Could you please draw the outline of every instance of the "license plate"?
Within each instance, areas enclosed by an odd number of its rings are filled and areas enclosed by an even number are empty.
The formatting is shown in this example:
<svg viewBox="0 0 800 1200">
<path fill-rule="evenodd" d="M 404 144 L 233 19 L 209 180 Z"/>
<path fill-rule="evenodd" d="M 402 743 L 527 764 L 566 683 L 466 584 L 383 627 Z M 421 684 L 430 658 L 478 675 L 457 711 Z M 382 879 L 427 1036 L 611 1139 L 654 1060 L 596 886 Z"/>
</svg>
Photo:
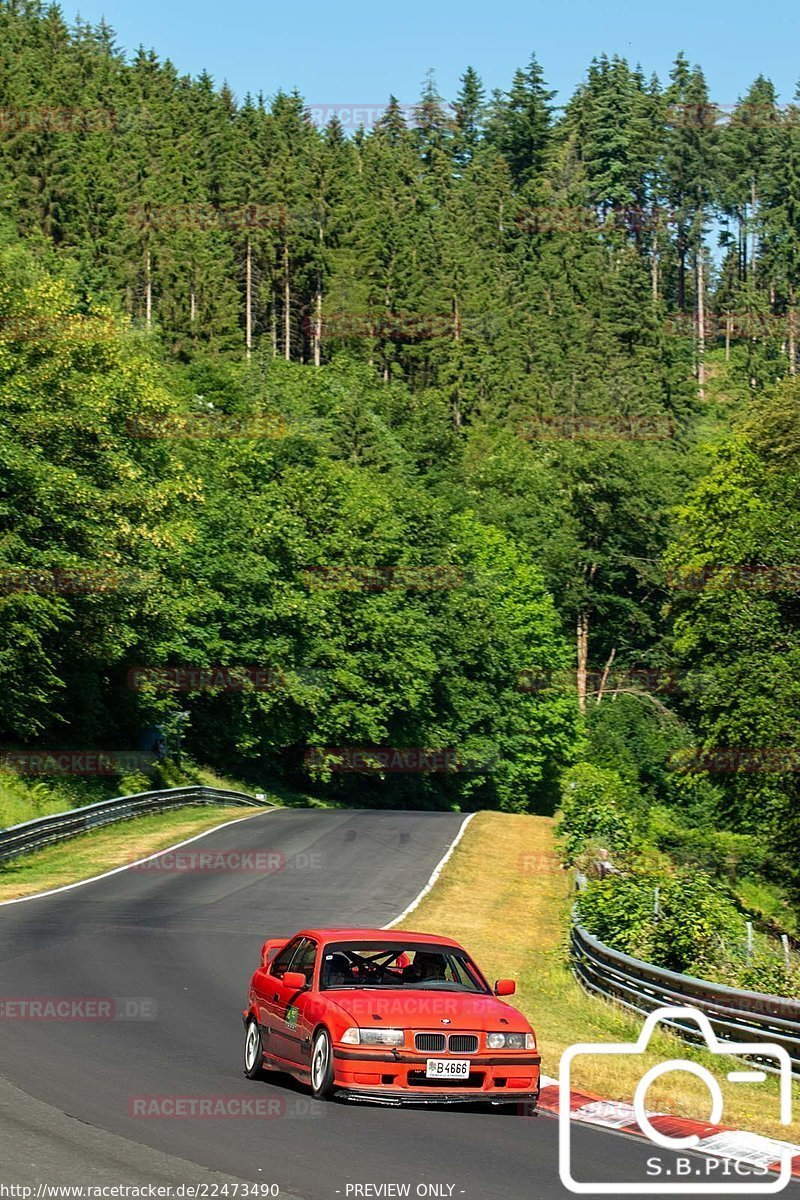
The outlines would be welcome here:
<svg viewBox="0 0 800 1200">
<path fill-rule="evenodd" d="M 434 1059 L 428 1058 L 426 1068 L 426 1077 L 434 1079 L 443 1078 L 468 1078 L 470 1070 L 470 1064 L 468 1059 Z"/>
</svg>

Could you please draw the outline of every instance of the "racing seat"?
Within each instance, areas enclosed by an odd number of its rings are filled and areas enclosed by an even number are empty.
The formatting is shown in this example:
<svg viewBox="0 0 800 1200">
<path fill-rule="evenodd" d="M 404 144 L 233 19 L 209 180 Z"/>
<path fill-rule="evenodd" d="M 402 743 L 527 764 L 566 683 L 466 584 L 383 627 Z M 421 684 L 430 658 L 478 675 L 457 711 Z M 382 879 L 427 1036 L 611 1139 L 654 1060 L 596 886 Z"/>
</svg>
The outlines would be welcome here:
<svg viewBox="0 0 800 1200">
<path fill-rule="evenodd" d="M 445 980 L 445 963 L 440 954 L 421 951 L 415 955 L 415 959 L 413 964 L 403 969 L 403 981 L 410 983 L 431 980 Z"/>
<path fill-rule="evenodd" d="M 326 965 L 326 986 L 329 988 L 353 983 L 352 964 L 347 955 L 342 952 L 335 952 Z"/>
</svg>

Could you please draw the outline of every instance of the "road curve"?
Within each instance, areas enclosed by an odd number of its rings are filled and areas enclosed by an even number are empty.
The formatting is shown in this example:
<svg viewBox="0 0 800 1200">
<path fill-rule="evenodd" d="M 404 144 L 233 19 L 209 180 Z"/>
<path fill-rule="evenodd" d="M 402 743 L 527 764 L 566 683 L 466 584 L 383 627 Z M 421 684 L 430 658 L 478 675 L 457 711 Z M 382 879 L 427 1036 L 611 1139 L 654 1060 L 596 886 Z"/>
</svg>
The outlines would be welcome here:
<svg viewBox="0 0 800 1200">
<path fill-rule="evenodd" d="M 413 1197 L 419 1184 L 440 1184 L 456 1200 L 547 1200 L 568 1195 L 558 1180 L 556 1122 L 548 1117 L 523 1118 L 490 1111 L 391 1109 L 335 1103 L 317 1106 L 297 1084 L 273 1075 L 268 1082 L 249 1082 L 242 1076 L 240 1010 L 264 937 L 289 934 L 306 925 L 385 925 L 402 912 L 421 890 L 463 823 L 458 813 L 276 810 L 216 830 L 186 848 L 194 852 L 269 852 L 286 862 L 281 872 L 203 869 L 179 873 L 154 860 L 146 869 L 128 870 L 77 888 L 0 907 L 0 989 L 3 997 L 141 998 L 149 1002 L 150 1020 L 0 1020 L 0 1071 L 23 1092 L 98 1130 L 229 1176 L 279 1185 L 282 1192 L 312 1200 L 347 1200 L 346 1184 L 409 1183 Z M 585 1126 L 574 1133 L 576 1168 L 590 1177 L 622 1184 L 646 1179 L 646 1161 L 653 1148 Z M 274 1118 L 144 1119 L 130 1115 L 131 1097 L 271 1097 Z"/>
</svg>

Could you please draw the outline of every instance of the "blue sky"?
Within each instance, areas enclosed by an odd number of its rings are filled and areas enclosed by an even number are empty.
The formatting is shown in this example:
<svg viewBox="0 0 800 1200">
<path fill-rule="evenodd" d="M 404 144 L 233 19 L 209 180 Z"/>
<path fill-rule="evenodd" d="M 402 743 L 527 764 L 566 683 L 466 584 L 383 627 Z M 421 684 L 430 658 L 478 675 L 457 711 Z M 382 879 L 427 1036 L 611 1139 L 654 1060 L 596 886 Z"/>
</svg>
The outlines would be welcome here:
<svg viewBox="0 0 800 1200">
<path fill-rule="evenodd" d="M 674 0 L 669 4 L 624 0 L 610 5 L 586 0 L 544 4 L 529 0 L 501 0 L 485 5 L 472 0 L 403 0 L 399 3 L 319 0 L 264 5 L 252 0 L 229 0 L 224 5 L 196 0 L 80 0 L 80 16 L 93 22 L 104 16 L 116 31 L 120 45 L 131 51 L 141 43 L 172 59 L 180 71 L 195 74 L 205 66 L 219 83 L 226 78 L 236 93 L 298 89 L 311 104 L 344 106 L 380 104 L 393 91 L 403 103 L 414 104 L 427 69 L 434 68 L 443 97 L 452 99 L 465 65 L 475 65 L 488 89 L 507 86 L 513 71 L 534 49 L 562 103 L 584 74 L 593 54 L 616 52 L 665 78 L 678 49 L 705 68 L 712 98 L 720 104 L 732 104 L 760 71 L 772 78 L 784 103 L 792 98 L 800 75 L 800 6 L 796 0 L 772 0 L 762 7 L 740 0 L 714 5 L 696 0 Z M 61 0 L 68 19 L 78 6 Z"/>
</svg>

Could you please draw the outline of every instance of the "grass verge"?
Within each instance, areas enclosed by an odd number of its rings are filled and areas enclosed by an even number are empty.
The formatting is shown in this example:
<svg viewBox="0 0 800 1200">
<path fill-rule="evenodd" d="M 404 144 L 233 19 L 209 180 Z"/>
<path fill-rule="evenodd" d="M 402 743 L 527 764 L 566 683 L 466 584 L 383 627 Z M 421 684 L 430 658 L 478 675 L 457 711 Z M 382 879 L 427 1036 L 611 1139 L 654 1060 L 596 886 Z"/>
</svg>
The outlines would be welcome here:
<svg viewBox="0 0 800 1200">
<path fill-rule="evenodd" d="M 81 835 L 64 843 L 12 860 L 0 869 L 0 901 L 13 899 L 76 882 L 129 863 L 135 859 L 149 855 L 222 824 L 247 816 L 256 811 L 243 807 L 203 806 L 146 815 Z"/>
<path fill-rule="evenodd" d="M 514 1002 L 529 1018 L 540 1040 L 543 1073 L 557 1078 L 561 1052 L 574 1043 L 635 1041 L 641 1029 L 641 1019 L 619 1007 L 587 995 L 574 980 L 567 963 L 567 935 L 572 897 L 571 877 L 558 866 L 553 822 L 550 818 L 484 812 L 475 816 L 434 889 L 404 922 L 405 928 L 453 937 L 464 943 L 491 978 L 514 977 L 519 987 Z M 785 1140 L 800 1140 L 800 1121 L 784 1127 L 778 1120 L 778 1084 L 772 1076 L 763 1084 L 730 1084 L 725 1077 L 732 1061 L 693 1048 L 663 1032 L 658 1034 L 644 1055 L 628 1057 L 591 1056 L 573 1061 L 572 1086 L 611 1100 L 631 1101 L 638 1081 L 649 1067 L 675 1057 L 704 1064 L 720 1082 L 725 1102 L 723 1124 Z M 648 1090 L 647 1108 L 707 1121 L 711 1100 L 704 1083 L 684 1071 L 661 1076 Z"/>
</svg>

